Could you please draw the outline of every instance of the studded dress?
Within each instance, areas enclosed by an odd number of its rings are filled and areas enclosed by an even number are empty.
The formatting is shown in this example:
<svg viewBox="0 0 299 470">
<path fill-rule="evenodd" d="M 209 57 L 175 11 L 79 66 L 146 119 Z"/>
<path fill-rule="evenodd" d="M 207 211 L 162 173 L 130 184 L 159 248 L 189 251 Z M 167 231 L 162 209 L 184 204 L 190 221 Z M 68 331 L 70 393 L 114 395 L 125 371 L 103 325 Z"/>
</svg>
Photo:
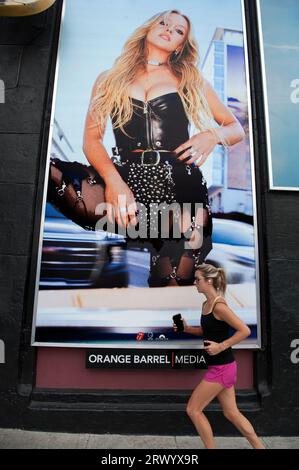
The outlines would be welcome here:
<svg viewBox="0 0 299 470">
<path fill-rule="evenodd" d="M 181 98 L 178 92 L 171 92 L 146 101 L 131 98 L 133 106 L 133 114 L 131 120 L 124 125 L 124 132 L 119 128 L 114 129 L 114 133 L 116 144 L 113 162 L 124 180 L 132 191 L 138 206 L 138 213 L 139 226 L 146 229 L 146 237 L 134 239 L 127 238 L 129 244 L 142 246 L 146 245 L 151 253 L 150 272 L 148 280 L 149 286 L 186 285 L 193 284 L 194 272 L 197 265 L 202 263 L 212 248 L 211 238 L 212 232 L 212 217 L 210 209 L 206 182 L 200 169 L 193 165 L 188 165 L 178 160 L 173 152 L 177 147 L 189 139 L 189 133 L 190 123 L 185 112 Z M 169 212 L 169 205 L 174 204 L 181 208 L 188 203 L 190 214 L 190 226 L 188 230 L 192 231 L 198 228 L 195 221 L 196 204 L 201 206 L 205 212 L 204 223 L 202 229 L 203 237 L 201 247 L 193 249 L 186 247 L 186 242 L 191 235 L 185 232 L 178 237 L 177 232 L 165 235 L 160 221 L 164 210 Z M 162 156 L 160 163 L 155 157 L 153 165 L 141 160 L 141 152 L 132 152 L 132 150 L 152 150 L 143 156 Z M 179 219 L 174 209 L 172 221 L 172 228 Z"/>
</svg>

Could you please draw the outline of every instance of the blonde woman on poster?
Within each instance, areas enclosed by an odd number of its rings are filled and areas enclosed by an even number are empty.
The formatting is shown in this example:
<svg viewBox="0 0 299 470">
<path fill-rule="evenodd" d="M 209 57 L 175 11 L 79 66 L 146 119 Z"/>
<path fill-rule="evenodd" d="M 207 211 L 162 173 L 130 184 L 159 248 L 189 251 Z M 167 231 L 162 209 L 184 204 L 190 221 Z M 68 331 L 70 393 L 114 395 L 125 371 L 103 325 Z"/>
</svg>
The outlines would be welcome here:
<svg viewBox="0 0 299 470">
<path fill-rule="evenodd" d="M 176 10 L 159 13 L 137 28 L 125 44 L 122 52 L 111 69 L 100 73 L 94 84 L 85 124 L 83 148 L 86 158 L 103 180 L 105 188 L 105 199 L 109 224 L 115 220 L 118 226 L 126 229 L 128 244 L 148 248 L 151 254 L 148 282 L 150 287 L 193 285 L 195 266 L 203 262 L 211 249 L 212 221 L 206 182 L 200 168 L 218 144 L 228 146 L 235 144 L 244 138 L 244 131 L 238 120 L 221 101 L 212 87 L 203 77 L 198 67 L 198 50 L 189 18 Z M 102 142 L 109 115 L 112 122 L 116 145 L 112 150 L 114 157 L 110 159 L 111 151 L 105 148 Z M 191 122 L 197 131 L 191 138 L 189 134 Z M 133 231 L 137 228 L 143 230 L 142 235 Z M 214 120 L 220 127 L 212 126 Z M 165 230 L 165 220 L 170 231 Z M 184 205 L 188 205 L 188 211 L 184 210 Z"/>
</svg>

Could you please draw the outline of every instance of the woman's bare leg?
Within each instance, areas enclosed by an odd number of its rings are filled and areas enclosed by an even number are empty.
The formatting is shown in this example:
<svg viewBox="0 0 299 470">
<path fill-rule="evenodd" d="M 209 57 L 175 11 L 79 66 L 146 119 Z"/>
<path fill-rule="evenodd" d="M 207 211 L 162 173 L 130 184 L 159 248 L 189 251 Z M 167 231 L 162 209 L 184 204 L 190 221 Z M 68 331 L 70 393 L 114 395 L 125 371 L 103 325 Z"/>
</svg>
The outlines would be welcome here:
<svg viewBox="0 0 299 470">
<path fill-rule="evenodd" d="M 234 385 L 231 388 L 225 389 L 219 393 L 217 397 L 222 407 L 223 413 L 226 418 L 233 424 L 255 449 L 266 449 L 263 443 L 257 436 L 253 427 L 249 421 L 239 410 L 236 403 L 236 399 Z"/>
<path fill-rule="evenodd" d="M 198 386 L 194 390 L 188 402 L 187 407 L 187 413 L 192 421 L 198 432 L 204 444 L 207 449 L 211 449 L 215 448 L 214 438 L 212 430 L 209 422 L 202 410 L 220 393 L 223 388 L 221 384 L 209 382 L 202 380 Z"/>
</svg>

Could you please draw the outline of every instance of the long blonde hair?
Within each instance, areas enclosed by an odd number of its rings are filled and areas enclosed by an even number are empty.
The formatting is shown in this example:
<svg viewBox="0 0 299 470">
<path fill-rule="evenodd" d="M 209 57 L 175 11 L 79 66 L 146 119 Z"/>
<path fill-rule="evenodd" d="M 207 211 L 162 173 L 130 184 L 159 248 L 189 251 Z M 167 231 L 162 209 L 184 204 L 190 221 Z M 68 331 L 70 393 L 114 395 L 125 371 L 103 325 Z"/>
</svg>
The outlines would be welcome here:
<svg viewBox="0 0 299 470">
<path fill-rule="evenodd" d="M 198 47 L 192 31 L 192 26 L 188 17 L 182 14 L 177 10 L 168 10 L 155 15 L 135 30 L 125 43 L 121 55 L 116 59 L 112 68 L 99 76 L 98 80 L 95 86 L 95 92 L 90 104 L 89 110 L 96 123 L 90 127 L 98 127 L 101 136 L 103 134 L 107 117 L 111 115 L 114 129 L 119 128 L 124 132 L 124 125 L 132 118 L 133 106 L 128 91 L 129 85 L 133 82 L 137 72 L 142 69 L 146 70 L 144 59 L 146 44 L 146 36 L 150 29 L 162 19 L 166 21 L 171 13 L 179 14 L 185 18 L 189 26 L 186 40 L 179 54 L 170 53 L 168 60 L 168 64 L 172 72 L 179 80 L 178 92 L 181 98 L 186 114 L 199 131 L 212 130 L 223 145 L 227 144 L 212 125 L 213 116 L 203 91 L 204 79 L 197 66 L 199 59 Z"/>
<path fill-rule="evenodd" d="M 196 266 L 196 271 L 200 271 L 200 272 L 205 279 L 211 279 L 213 283 L 214 288 L 224 297 L 226 289 L 227 281 L 225 272 L 222 268 L 218 268 L 210 264 L 204 264 L 206 263 L 199 265 Z"/>
</svg>

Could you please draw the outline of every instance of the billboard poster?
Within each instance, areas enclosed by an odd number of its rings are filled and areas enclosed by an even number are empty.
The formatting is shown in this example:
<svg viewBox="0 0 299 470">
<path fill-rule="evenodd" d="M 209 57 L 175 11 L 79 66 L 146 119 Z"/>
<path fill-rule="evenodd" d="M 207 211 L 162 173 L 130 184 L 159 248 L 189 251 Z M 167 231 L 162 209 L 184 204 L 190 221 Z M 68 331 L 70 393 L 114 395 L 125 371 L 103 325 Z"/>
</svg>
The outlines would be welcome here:
<svg viewBox="0 0 299 470">
<path fill-rule="evenodd" d="M 203 263 L 224 269 L 227 279 L 226 301 L 251 330 L 251 335 L 238 348 L 260 348 L 258 249 L 248 60 L 243 1 L 237 0 L 198 0 L 150 2 L 143 0 L 89 0 L 64 1 L 57 62 L 49 144 L 46 169 L 31 345 L 94 348 L 180 349 L 189 350 L 202 348 L 201 340 L 192 334 L 174 332 L 171 318 L 179 312 L 190 326 L 198 326 L 204 297 L 194 286 L 195 269 Z"/>
<path fill-rule="evenodd" d="M 298 72 L 299 46 L 298 30 L 299 26 L 299 6 L 297 0 L 288 0 L 284 2 L 274 2 L 270 0 L 258 0 L 258 12 L 260 45 L 262 64 L 264 100 L 266 123 L 267 147 L 268 159 L 269 183 L 270 189 L 279 190 L 299 190 L 299 169 L 297 164 L 298 142 L 299 96 L 299 76 Z"/>
</svg>

